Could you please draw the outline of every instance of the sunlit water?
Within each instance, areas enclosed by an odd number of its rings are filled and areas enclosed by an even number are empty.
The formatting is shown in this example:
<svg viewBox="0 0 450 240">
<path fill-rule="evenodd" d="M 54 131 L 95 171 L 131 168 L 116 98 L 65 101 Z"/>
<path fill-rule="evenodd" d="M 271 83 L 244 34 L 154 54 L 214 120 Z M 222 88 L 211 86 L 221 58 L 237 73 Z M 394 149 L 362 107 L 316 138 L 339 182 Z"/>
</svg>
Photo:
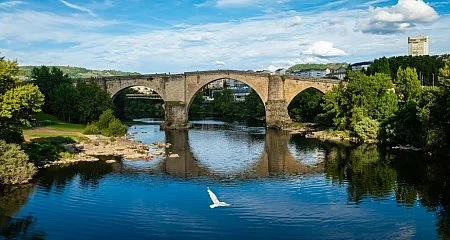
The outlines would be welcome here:
<svg viewBox="0 0 450 240">
<path fill-rule="evenodd" d="M 129 132 L 134 138 L 149 144 L 159 141 L 169 142 L 173 145 L 166 152 L 179 154 L 179 158 L 157 158 L 151 161 L 128 161 L 112 164 L 102 162 L 78 164 L 70 167 L 48 169 L 41 173 L 36 183 L 0 196 L 0 221 L 2 229 L 0 238 L 11 239 L 238 239 L 429 239 L 448 238 L 450 233 L 448 167 L 437 163 L 446 159 L 424 159 L 418 154 L 400 152 L 388 153 L 371 146 L 338 146 L 275 131 L 266 131 L 260 127 L 249 127 L 244 124 L 213 121 L 198 121 L 190 131 L 160 131 L 158 125 L 139 123 L 130 127 Z M 230 203 L 229 207 L 210 209 L 211 201 L 206 190 L 207 186 L 211 188 L 221 200 Z"/>
</svg>

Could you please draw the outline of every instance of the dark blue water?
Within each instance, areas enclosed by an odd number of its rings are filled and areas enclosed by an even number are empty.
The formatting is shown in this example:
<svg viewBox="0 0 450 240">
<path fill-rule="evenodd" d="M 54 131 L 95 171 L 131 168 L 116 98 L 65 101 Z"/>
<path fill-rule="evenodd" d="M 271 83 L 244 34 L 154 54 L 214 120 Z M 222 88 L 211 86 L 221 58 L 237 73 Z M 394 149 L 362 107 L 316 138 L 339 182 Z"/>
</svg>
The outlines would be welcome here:
<svg viewBox="0 0 450 240">
<path fill-rule="evenodd" d="M 26 187 L 4 193 L 0 196 L 1 236 L 5 239 L 359 239 L 428 239 L 449 238 L 450 226 L 449 205 L 448 167 L 441 163 L 443 159 L 425 159 L 419 154 L 400 152 L 386 152 L 372 146 L 343 146 L 316 141 L 275 131 L 266 131 L 262 128 L 213 122 L 199 122 L 190 131 L 160 131 L 158 125 L 135 125 L 128 130 L 137 139 L 150 144 L 157 141 L 166 141 L 173 144 L 168 151 L 179 154 L 179 158 L 167 159 L 161 158 L 150 161 L 128 161 L 112 164 L 102 162 L 78 164 L 70 167 L 49 169 L 42 172 L 35 183 Z M 230 203 L 229 207 L 210 209 L 211 201 L 206 190 L 208 186 L 214 191 L 220 200 Z"/>
</svg>

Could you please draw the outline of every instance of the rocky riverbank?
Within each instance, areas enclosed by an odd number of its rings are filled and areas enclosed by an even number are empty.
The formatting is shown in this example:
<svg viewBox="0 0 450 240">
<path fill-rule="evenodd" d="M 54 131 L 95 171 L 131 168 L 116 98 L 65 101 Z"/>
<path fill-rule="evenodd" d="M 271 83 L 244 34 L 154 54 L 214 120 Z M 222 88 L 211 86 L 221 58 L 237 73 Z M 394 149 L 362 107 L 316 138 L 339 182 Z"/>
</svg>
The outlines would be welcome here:
<svg viewBox="0 0 450 240">
<path fill-rule="evenodd" d="M 165 157 L 166 153 L 166 149 L 170 148 L 171 144 L 169 143 L 158 142 L 149 146 L 141 142 L 135 140 L 128 136 L 114 138 L 110 138 L 98 135 L 88 135 L 86 139 L 74 144 L 64 144 L 63 147 L 67 154 L 63 154 L 61 159 L 44 165 L 43 168 L 45 168 L 56 165 L 64 165 L 79 162 L 90 162 L 102 160 L 107 160 L 108 163 L 114 163 L 117 159 L 138 160 L 151 160 L 157 157 Z M 170 152 L 169 158 L 179 157 L 179 156 Z"/>
</svg>

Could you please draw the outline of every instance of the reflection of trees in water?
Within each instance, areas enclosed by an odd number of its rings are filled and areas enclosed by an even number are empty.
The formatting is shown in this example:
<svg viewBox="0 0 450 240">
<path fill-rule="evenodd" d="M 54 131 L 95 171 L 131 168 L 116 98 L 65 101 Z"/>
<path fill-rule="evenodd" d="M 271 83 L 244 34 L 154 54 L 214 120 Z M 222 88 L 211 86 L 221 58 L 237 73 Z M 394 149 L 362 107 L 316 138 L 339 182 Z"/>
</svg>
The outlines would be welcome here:
<svg viewBox="0 0 450 240">
<path fill-rule="evenodd" d="M 347 189 L 350 200 L 358 204 L 364 197 L 382 198 L 394 192 L 398 205 L 413 206 L 419 198 L 420 203 L 429 210 L 437 213 L 438 222 L 437 225 L 437 231 L 442 239 L 450 239 L 450 165 L 442 159 L 433 161 L 425 159 L 420 153 L 406 152 L 385 153 L 375 146 L 366 145 L 362 145 L 354 148 L 347 148 L 336 146 L 332 147 L 325 164 L 325 169 L 326 177 L 331 179 L 334 183 L 347 185 Z"/>
<path fill-rule="evenodd" d="M 33 184 L 26 184 L 28 185 L 17 186 L 4 189 L 0 191 L 0 216 L 13 216 L 27 203 L 29 195 L 31 195 L 35 188 Z"/>
<path fill-rule="evenodd" d="M 362 145 L 353 149 L 337 147 L 333 149 L 334 153 L 330 155 L 334 158 L 328 158 L 325 165 L 326 176 L 339 184 L 346 183 L 348 184 L 348 190 L 349 200 L 358 203 L 365 197 L 370 197 L 381 198 L 385 197 L 391 193 L 395 186 L 397 177 L 396 172 L 390 165 L 390 161 L 385 159 L 380 153 L 376 145 Z"/>
<path fill-rule="evenodd" d="M 100 181 L 106 174 L 111 173 L 114 169 L 114 164 L 108 164 L 103 161 L 97 161 L 99 162 L 82 163 L 78 163 L 73 165 L 69 167 L 53 168 L 46 169 L 39 174 L 38 179 L 38 185 L 44 188 L 49 193 L 54 187 L 57 192 L 61 192 L 66 186 L 69 182 L 73 181 L 74 178 L 79 177 L 79 183 L 81 188 L 87 189 L 91 188 L 94 189 L 98 187 Z"/>
<path fill-rule="evenodd" d="M 45 239 L 45 234 L 40 231 L 35 231 L 31 226 L 36 222 L 36 218 L 29 216 L 22 218 L 12 218 L 27 202 L 29 197 L 33 192 L 35 188 L 33 184 L 28 184 L 21 186 L 16 186 L 12 188 L 3 189 L 0 193 L 0 238 L 9 239 Z"/>
<path fill-rule="evenodd" d="M 41 231 L 33 229 L 33 226 L 36 222 L 36 217 L 28 216 L 24 218 L 15 219 L 4 217 L 0 219 L 0 236 L 7 240 L 14 239 L 36 240 L 45 239 L 45 233 Z"/>
</svg>

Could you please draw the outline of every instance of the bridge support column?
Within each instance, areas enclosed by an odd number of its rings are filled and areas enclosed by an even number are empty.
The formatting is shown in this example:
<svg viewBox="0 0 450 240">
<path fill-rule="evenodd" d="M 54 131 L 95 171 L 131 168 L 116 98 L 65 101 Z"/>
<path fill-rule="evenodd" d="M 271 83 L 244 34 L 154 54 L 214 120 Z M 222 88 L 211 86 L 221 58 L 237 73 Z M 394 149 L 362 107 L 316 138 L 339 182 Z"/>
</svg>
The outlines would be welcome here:
<svg viewBox="0 0 450 240">
<path fill-rule="evenodd" d="M 164 129 L 185 129 L 189 127 L 188 122 L 188 118 L 187 114 L 186 105 L 182 102 L 178 102 L 174 101 L 174 102 L 167 101 L 164 106 L 165 112 L 165 121 L 161 127 Z"/>
<path fill-rule="evenodd" d="M 288 124 L 292 122 L 288 113 L 288 107 L 287 103 L 283 100 L 269 100 L 266 104 L 266 126 L 269 128 L 276 128 L 280 129 L 286 127 Z"/>
</svg>

